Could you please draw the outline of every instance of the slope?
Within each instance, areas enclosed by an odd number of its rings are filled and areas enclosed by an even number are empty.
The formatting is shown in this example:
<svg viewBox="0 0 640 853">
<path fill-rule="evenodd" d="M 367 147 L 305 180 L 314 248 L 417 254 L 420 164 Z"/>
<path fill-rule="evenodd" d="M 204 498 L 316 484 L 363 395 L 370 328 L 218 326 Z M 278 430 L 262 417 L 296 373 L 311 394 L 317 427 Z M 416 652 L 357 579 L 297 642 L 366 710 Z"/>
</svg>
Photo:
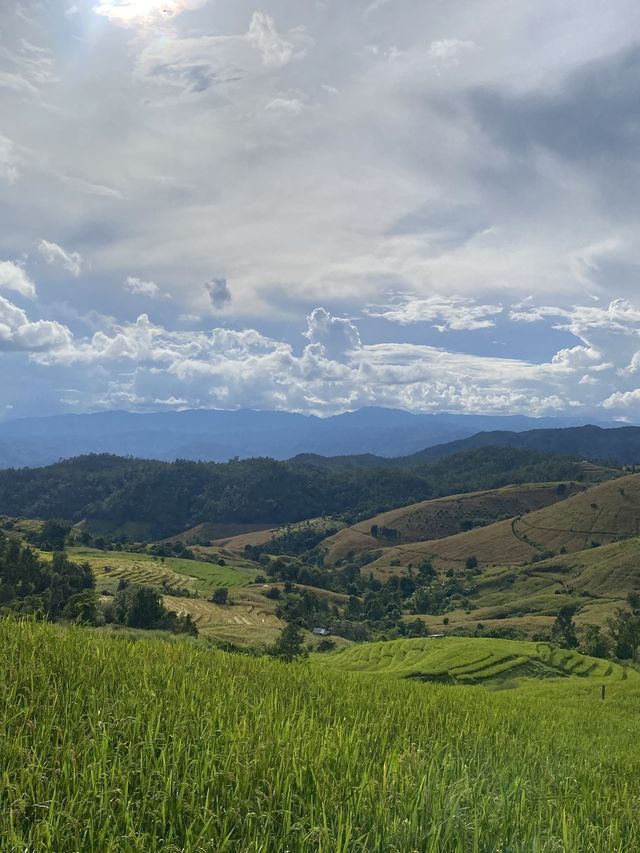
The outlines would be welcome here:
<svg viewBox="0 0 640 853">
<path fill-rule="evenodd" d="M 321 545 L 325 553 L 325 564 L 332 565 L 338 561 L 360 553 L 393 544 L 403 544 L 448 537 L 469 529 L 488 525 L 498 520 L 509 518 L 555 503 L 585 489 L 587 485 L 574 483 L 539 484 L 512 486 L 472 493 L 465 493 L 421 502 L 383 513 L 344 529 L 326 539 Z"/>
<path fill-rule="evenodd" d="M 433 558 L 438 568 L 458 568 L 473 554 L 481 565 L 509 565 L 523 563 L 559 552 L 574 552 L 638 535 L 640 524 L 640 475 L 629 475 L 596 485 L 561 502 L 518 517 L 464 533 L 442 539 L 387 548 L 371 565 L 372 570 L 379 572 L 397 566 L 405 567 L 419 560 Z"/>
<path fill-rule="evenodd" d="M 338 652 L 318 658 L 318 665 L 344 672 L 362 672 L 408 679 L 465 684 L 486 684 L 516 678 L 555 678 L 576 677 L 621 680 L 627 677 L 627 671 L 612 662 L 586 656 L 570 650 L 560 649 L 550 644 L 483 638 L 445 637 L 435 638 L 405 639 L 352 646 Z M 634 671 L 633 678 L 639 678 Z"/>
<path fill-rule="evenodd" d="M 621 426 L 606 428 L 590 425 L 552 429 L 537 429 L 520 432 L 510 431 L 484 431 L 469 437 L 430 447 L 397 461 L 401 466 L 412 467 L 466 450 L 490 446 L 526 449 L 562 455 L 570 455 L 588 459 L 610 460 L 622 464 L 640 464 L 640 426 Z"/>
</svg>

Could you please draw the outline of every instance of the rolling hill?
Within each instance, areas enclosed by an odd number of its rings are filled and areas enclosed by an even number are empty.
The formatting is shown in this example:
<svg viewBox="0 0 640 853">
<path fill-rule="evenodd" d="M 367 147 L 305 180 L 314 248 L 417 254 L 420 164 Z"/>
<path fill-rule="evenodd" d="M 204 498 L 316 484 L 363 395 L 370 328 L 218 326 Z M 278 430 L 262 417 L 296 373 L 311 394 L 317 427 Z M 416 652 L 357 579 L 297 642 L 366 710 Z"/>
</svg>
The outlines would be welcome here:
<svg viewBox="0 0 640 853">
<path fill-rule="evenodd" d="M 461 567 L 469 556 L 474 555 L 481 565 L 511 565 L 528 562 L 552 552 L 572 552 L 636 536 L 640 533 L 640 473 L 602 483 L 553 505 L 481 528 L 441 539 L 386 548 L 370 566 L 373 571 L 385 571 L 398 566 L 405 567 L 419 560 L 431 558 L 439 569 Z"/>
<path fill-rule="evenodd" d="M 519 432 L 511 431 L 483 431 L 472 436 L 429 447 L 414 454 L 396 460 L 396 464 L 408 467 L 413 467 L 467 450 L 491 446 L 534 450 L 561 455 L 570 455 L 593 460 L 607 460 L 620 464 L 632 465 L 640 464 L 640 426 L 620 426 L 605 428 L 593 425 L 549 429 L 536 429 Z"/>
<path fill-rule="evenodd" d="M 325 553 L 325 564 L 331 565 L 349 556 L 394 544 L 404 544 L 448 537 L 467 529 L 488 525 L 500 519 L 510 518 L 555 503 L 587 488 L 584 484 L 573 483 L 563 484 L 550 484 L 510 486 L 480 492 L 460 494 L 417 503 L 383 513 L 344 529 L 325 540 L 321 545 Z"/>
</svg>

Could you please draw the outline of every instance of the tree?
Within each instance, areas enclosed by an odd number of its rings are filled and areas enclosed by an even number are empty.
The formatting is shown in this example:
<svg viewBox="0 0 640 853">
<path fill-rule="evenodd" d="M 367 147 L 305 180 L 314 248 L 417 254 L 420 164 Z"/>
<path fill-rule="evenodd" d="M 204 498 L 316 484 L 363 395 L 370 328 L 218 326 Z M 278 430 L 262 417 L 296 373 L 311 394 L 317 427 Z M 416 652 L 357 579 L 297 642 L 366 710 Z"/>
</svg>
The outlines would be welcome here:
<svg viewBox="0 0 640 853">
<path fill-rule="evenodd" d="M 41 530 L 35 538 L 35 544 L 39 546 L 42 550 L 53 551 L 63 551 L 66 538 L 71 528 L 70 525 L 59 519 L 48 519 L 44 524 Z"/>
<path fill-rule="evenodd" d="M 113 609 L 114 617 L 118 623 L 134 628 L 150 629 L 158 626 L 166 612 L 159 594 L 154 589 L 135 584 L 131 584 L 115 594 L 113 602 Z"/>
<path fill-rule="evenodd" d="M 581 649 L 582 653 L 595 657 L 606 658 L 610 657 L 611 647 L 611 640 L 603 634 L 599 625 L 591 624 L 586 627 L 583 641 L 581 645 Z"/>
<path fill-rule="evenodd" d="M 281 632 L 278 639 L 271 648 L 271 655 L 289 663 L 294 660 L 307 657 L 308 653 L 304 646 L 304 636 L 301 630 L 293 623 L 288 623 Z"/>
<path fill-rule="evenodd" d="M 628 611 L 618 609 L 614 618 L 608 621 L 608 626 L 614 649 L 615 656 L 621 659 L 629 659 L 638 660 L 640 648 L 640 617 Z"/>
<path fill-rule="evenodd" d="M 211 597 L 211 601 L 216 604 L 221 605 L 227 604 L 228 600 L 229 593 L 228 588 L 224 587 L 218 587 L 213 593 Z"/>
<path fill-rule="evenodd" d="M 88 590 L 71 596 L 62 611 L 62 618 L 69 621 L 87 625 L 95 625 L 98 621 L 98 598 L 94 591 Z"/>
<path fill-rule="evenodd" d="M 573 617 L 577 608 L 573 605 L 565 605 L 559 611 L 551 630 L 551 638 L 553 642 L 565 648 L 577 648 L 578 642 Z"/>
</svg>

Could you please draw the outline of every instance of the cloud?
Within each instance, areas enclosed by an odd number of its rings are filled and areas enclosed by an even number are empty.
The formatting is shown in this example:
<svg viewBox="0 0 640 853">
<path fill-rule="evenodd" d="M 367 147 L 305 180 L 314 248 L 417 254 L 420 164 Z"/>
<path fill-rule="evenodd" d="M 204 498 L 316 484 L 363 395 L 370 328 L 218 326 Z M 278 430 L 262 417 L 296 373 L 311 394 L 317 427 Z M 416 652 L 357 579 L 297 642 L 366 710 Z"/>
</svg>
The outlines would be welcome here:
<svg viewBox="0 0 640 853">
<path fill-rule="evenodd" d="M 84 261 L 79 252 L 68 252 L 56 243 L 41 239 L 38 245 L 38 251 L 49 265 L 59 264 L 76 278 L 79 277 L 83 269 Z"/>
<path fill-rule="evenodd" d="M 30 358 L 41 367 L 73 369 L 76 378 L 87 372 L 87 407 L 125 405 L 135 408 L 194 406 L 273 408 L 327 414 L 367 405 L 393 406 L 416 411 L 482 412 L 498 414 L 517 413 L 533 415 L 565 414 L 639 416 L 640 408 L 637 385 L 640 368 L 640 308 L 616 300 L 607 307 L 575 306 L 566 320 L 580 340 L 576 346 L 561 348 L 550 360 L 537 364 L 521 359 L 482 356 L 414 343 L 363 343 L 359 329 L 352 321 L 319 307 L 309 313 L 304 334 L 308 342 L 298 355 L 287 341 L 264 335 L 254 328 L 171 331 L 142 313 L 134 323 L 121 324 L 83 339 L 74 339 L 64 327 L 35 328 L 19 333 L 32 349 L 38 344 L 37 334 L 50 336 Z M 28 322 L 24 312 L 14 306 L 6 326 L 22 327 Z"/>
<path fill-rule="evenodd" d="M 503 309 L 501 305 L 479 305 L 471 298 L 434 296 L 422 299 L 413 296 L 401 294 L 397 296 L 393 304 L 380 306 L 367 306 L 365 311 L 368 316 L 381 318 L 404 325 L 426 322 L 433 324 L 438 331 L 467 331 L 488 328 L 495 326 L 494 317 L 502 313 Z"/>
<path fill-rule="evenodd" d="M 25 312 L 0 295 L 0 351 L 20 351 L 34 353 L 43 353 L 71 344 L 71 334 L 66 327 L 54 321 L 42 320 L 30 321 Z"/>
<path fill-rule="evenodd" d="M 346 354 L 361 347 L 361 342 L 358 329 L 349 319 L 336 317 L 323 308 L 319 307 L 313 310 L 307 318 L 307 330 L 303 333 L 312 345 L 317 345 L 322 354 L 333 360 L 340 359 Z"/>
<path fill-rule="evenodd" d="M 21 92 L 29 94 L 37 94 L 38 90 L 23 76 L 9 72 L 0 72 L 0 88 L 9 89 L 17 92 Z"/>
<path fill-rule="evenodd" d="M 204 286 L 207 292 L 212 306 L 214 310 L 219 310 L 223 308 L 231 302 L 232 297 L 226 278 L 214 278 Z"/>
<path fill-rule="evenodd" d="M 455 38 L 450 38 L 433 41 L 429 47 L 428 56 L 435 68 L 440 69 L 454 67 L 458 65 L 462 56 L 476 48 L 476 44 L 472 41 L 468 40 L 462 40 Z"/>
<path fill-rule="evenodd" d="M 93 10 L 98 14 L 104 16 L 115 23 L 125 26 L 151 25 L 160 22 L 170 20 L 187 10 L 202 8 L 209 0 L 102 0 Z M 71 10 L 67 10 L 67 14 L 72 14 Z"/>
<path fill-rule="evenodd" d="M 14 291 L 28 298 L 34 298 L 36 295 L 36 289 L 35 285 L 22 266 L 14 262 L 8 261 L 0 261 L 0 288 Z"/>
<path fill-rule="evenodd" d="M 246 39 L 260 52 L 264 66 L 271 68 L 280 68 L 289 63 L 294 54 L 294 44 L 278 35 L 273 18 L 263 12 L 254 12 L 250 24 Z"/>
<path fill-rule="evenodd" d="M 19 175 L 16 158 L 14 152 L 14 143 L 0 132 L 0 177 L 11 186 L 16 181 Z"/>
<path fill-rule="evenodd" d="M 126 290 L 135 295 L 141 295 L 153 299 L 160 297 L 160 288 L 152 281 L 144 281 L 139 278 L 130 276 L 126 280 L 124 286 Z"/>
</svg>

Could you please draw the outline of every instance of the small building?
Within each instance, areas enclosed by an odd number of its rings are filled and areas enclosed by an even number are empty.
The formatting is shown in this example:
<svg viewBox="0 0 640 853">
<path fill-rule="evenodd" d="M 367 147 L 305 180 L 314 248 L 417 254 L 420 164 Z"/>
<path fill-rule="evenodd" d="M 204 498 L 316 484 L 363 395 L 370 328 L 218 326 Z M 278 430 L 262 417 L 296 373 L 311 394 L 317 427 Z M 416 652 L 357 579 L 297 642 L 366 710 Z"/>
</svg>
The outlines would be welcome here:
<svg viewBox="0 0 640 853">
<path fill-rule="evenodd" d="M 320 636 L 324 637 L 330 635 L 330 630 L 325 628 L 320 627 L 316 627 L 312 630 L 313 635 Z"/>
</svg>

